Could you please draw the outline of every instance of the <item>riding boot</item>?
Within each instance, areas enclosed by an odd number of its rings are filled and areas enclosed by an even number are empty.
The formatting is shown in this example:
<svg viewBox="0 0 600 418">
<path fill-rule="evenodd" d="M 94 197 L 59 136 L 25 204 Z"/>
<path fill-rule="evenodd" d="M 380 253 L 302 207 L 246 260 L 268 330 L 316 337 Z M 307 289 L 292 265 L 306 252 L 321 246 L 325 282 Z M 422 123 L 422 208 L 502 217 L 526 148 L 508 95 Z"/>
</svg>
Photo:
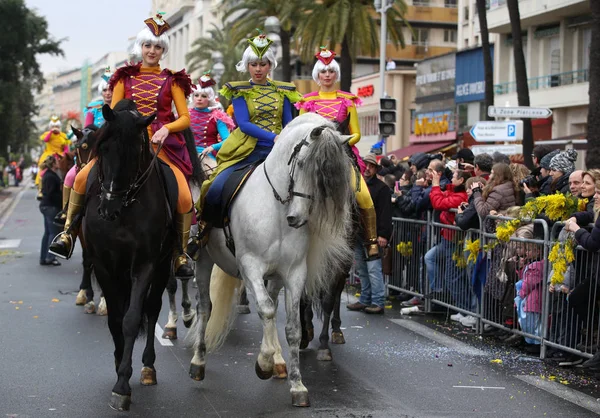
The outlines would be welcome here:
<svg viewBox="0 0 600 418">
<path fill-rule="evenodd" d="M 373 260 L 379 258 L 379 249 L 377 241 L 376 217 L 375 208 L 371 207 L 367 209 L 360 209 L 361 218 L 362 222 L 365 242 L 365 246 L 367 250 L 367 254 L 368 260 Z"/>
<path fill-rule="evenodd" d="M 66 220 L 70 195 L 72 188 L 65 185 L 63 185 L 63 192 L 62 196 L 63 208 L 56 216 L 54 219 L 54 223 L 59 226 L 64 227 Z"/>
<path fill-rule="evenodd" d="M 73 230 L 69 231 L 70 228 L 75 216 L 79 214 L 84 206 L 85 200 L 85 194 L 78 194 L 75 190 L 71 190 L 68 207 L 66 220 L 65 221 L 64 231 L 57 235 L 54 239 L 49 248 L 49 252 L 59 257 L 66 259 L 70 258 L 74 249 L 77 232 Z"/>
<path fill-rule="evenodd" d="M 181 214 L 177 213 L 175 219 L 177 231 L 181 240 L 181 245 L 182 253 L 177 246 L 175 252 L 174 265 L 175 275 L 178 279 L 185 280 L 193 279 L 194 275 L 194 271 L 189 262 L 184 249 L 187 247 L 190 233 L 190 229 L 192 218 L 195 212 L 191 211 L 185 214 Z"/>
</svg>

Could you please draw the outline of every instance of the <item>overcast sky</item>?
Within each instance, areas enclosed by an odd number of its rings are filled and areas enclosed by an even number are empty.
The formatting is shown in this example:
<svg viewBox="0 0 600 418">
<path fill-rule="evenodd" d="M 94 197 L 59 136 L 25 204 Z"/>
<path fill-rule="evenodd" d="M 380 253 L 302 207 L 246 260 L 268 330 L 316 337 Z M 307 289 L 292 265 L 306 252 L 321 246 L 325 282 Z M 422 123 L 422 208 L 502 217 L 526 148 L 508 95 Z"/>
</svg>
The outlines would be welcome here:
<svg viewBox="0 0 600 418">
<path fill-rule="evenodd" d="M 110 51 L 125 50 L 128 44 L 127 39 L 137 34 L 143 27 L 143 20 L 150 16 L 151 0 L 103 0 L 99 1 L 65 0 L 24 0 L 28 8 L 37 9 L 39 15 L 44 16 L 48 23 L 49 33 L 56 39 L 69 38 L 62 43 L 62 48 L 65 53 L 65 58 L 59 58 L 48 56 L 42 56 L 38 58 L 44 73 L 67 70 L 80 66 L 87 57 L 92 63 Z"/>
</svg>

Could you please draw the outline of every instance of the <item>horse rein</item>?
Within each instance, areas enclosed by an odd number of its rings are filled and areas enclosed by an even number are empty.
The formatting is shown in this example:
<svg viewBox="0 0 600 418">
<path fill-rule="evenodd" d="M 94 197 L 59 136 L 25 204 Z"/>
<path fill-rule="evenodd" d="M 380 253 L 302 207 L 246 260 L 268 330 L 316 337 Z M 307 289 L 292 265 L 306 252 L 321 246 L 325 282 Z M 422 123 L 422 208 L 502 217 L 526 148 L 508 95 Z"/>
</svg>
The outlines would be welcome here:
<svg viewBox="0 0 600 418">
<path fill-rule="evenodd" d="M 106 190 L 103 183 L 100 172 L 99 175 L 101 190 L 107 200 L 113 200 L 125 196 L 122 204 L 125 208 L 135 201 L 135 197 L 139 191 L 149 178 L 152 170 L 156 165 L 156 161 L 164 143 L 162 141 L 158 146 L 156 151 L 146 170 L 140 175 L 136 179 L 133 184 L 131 184 L 129 188 L 125 190 L 115 191 Z"/>
<path fill-rule="evenodd" d="M 274 196 L 277 201 L 283 205 L 287 204 L 292 200 L 294 196 L 312 200 L 314 198 L 310 195 L 294 191 L 294 187 L 295 183 L 294 176 L 298 160 L 298 154 L 303 146 L 307 146 L 311 145 L 306 141 L 306 138 L 305 138 L 295 146 L 293 151 L 287 164 L 289 167 L 291 164 L 291 169 L 289 173 L 290 179 L 287 192 L 288 192 L 288 196 L 284 199 L 279 195 L 271 181 L 268 175 L 266 167 L 266 160 L 263 164 L 263 170 L 266 178 L 268 182 L 272 189 Z"/>
</svg>

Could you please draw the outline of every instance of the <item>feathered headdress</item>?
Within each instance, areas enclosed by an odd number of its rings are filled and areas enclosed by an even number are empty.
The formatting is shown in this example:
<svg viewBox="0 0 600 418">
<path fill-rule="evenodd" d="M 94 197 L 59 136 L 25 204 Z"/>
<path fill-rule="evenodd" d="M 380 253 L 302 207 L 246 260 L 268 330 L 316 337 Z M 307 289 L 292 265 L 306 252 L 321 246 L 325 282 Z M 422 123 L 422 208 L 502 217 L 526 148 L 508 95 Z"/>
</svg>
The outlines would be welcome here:
<svg viewBox="0 0 600 418">
<path fill-rule="evenodd" d="M 165 33 L 166 31 L 170 29 L 170 25 L 161 17 L 166 13 L 162 12 L 158 12 L 154 17 L 144 20 L 144 22 L 153 34 L 158 37 Z"/>
<path fill-rule="evenodd" d="M 201 88 L 205 88 L 210 87 L 216 85 L 216 83 L 214 79 L 210 76 L 210 72 L 206 72 L 198 79 L 198 84 Z"/>
<path fill-rule="evenodd" d="M 258 29 L 257 30 L 260 34 L 248 40 L 249 45 L 258 57 L 260 59 L 262 59 L 263 55 L 266 53 L 273 41 L 270 39 Z"/>
<path fill-rule="evenodd" d="M 335 56 L 336 55 L 334 51 L 329 51 L 326 47 L 322 46 L 321 45 L 319 53 L 318 53 L 314 56 L 325 65 L 329 65 L 333 60 Z"/>
</svg>

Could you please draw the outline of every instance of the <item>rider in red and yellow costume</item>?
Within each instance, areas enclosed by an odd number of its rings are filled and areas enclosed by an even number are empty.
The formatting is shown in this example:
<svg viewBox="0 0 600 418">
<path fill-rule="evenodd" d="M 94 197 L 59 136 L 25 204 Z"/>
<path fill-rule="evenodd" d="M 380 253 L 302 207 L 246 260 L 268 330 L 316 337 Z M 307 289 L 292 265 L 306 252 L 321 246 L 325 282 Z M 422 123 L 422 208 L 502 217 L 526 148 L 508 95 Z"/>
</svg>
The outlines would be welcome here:
<svg viewBox="0 0 600 418">
<path fill-rule="evenodd" d="M 181 248 L 186 249 L 193 212 L 193 203 L 188 181 L 193 171 L 190 156 L 187 150 L 185 140 L 181 132 L 190 126 L 190 118 L 187 106 L 187 98 L 192 92 L 191 78 L 183 71 L 175 72 L 160 67 L 159 61 L 166 56 L 169 46 L 168 36 L 164 33 L 170 28 L 167 22 L 159 14 L 144 21 L 147 26 L 138 34 L 134 47 L 134 55 L 142 57 L 142 62 L 135 65 L 128 65 L 117 70 L 109 82 L 113 92 L 111 107 L 115 106 L 123 98 L 134 100 L 139 111 L 144 117 L 156 113 L 156 118 L 147 129 L 155 151 L 160 143 L 164 144 L 157 156 L 172 169 L 178 183 L 178 195 L 176 225 L 182 244 Z M 88 174 L 95 162 L 95 159 L 82 169 L 77 175 L 70 200 L 65 231 L 70 225 L 74 216 L 81 210 L 85 196 Z M 64 232 L 54 241 L 52 250 L 56 254 L 67 259 L 71 254 L 75 236 Z M 180 278 L 191 278 L 194 274 L 185 254 L 178 251 L 175 255 L 175 275 Z M 172 113 L 172 102 L 176 107 L 178 118 Z"/>
<path fill-rule="evenodd" d="M 348 144 L 351 148 L 351 154 L 360 172 L 364 171 L 365 166 L 355 145 L 359 141 L 361 136 L 356 107 L 361 104 L 360 99 L 354 94 L 335 89 L 335 84 L 340 76 L 340 67 L 334 58 L 335 52 L 322 48 L 320 52 L 316 55 L 317 61 L 313 69 L 312 75 L 314 80 L 320 87 L 319 91 L 306 94 L 300 102 L 296 104 L 301 114 L 308 112 L 314 112 L 330 120 L 341 123 L 349 119 L 348 128 L 351 138 Z M 367 244 L 368 257 L 376 257 L 379 253 L 377 242 L 376 217 L 374 206 L 367 186 L 362 176 L 358 172 L 352 179 L 354 184 L 359 183 L 355 193 L 360 212 Z"/>
</svg>

